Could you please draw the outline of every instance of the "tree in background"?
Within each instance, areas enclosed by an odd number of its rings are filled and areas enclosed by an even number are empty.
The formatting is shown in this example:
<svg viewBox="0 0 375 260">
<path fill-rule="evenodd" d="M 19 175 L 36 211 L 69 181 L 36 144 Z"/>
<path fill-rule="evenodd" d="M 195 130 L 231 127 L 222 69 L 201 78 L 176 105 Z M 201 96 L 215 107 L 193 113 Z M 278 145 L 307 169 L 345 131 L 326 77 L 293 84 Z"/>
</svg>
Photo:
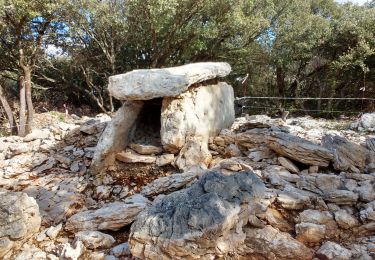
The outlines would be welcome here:
<svg viewBox="0 0 375 260">
<path fill-rule="evenodd" d="M 54 30 L 56 22 L 60 19 L 61 8 L 63 8 L 63 1 L 40 1 L 18 0 L 4 0 L 0 2 L 0 20 L 1 18 L 0 45 L 1 57 L 0 72 L 7 77 L 18 77 L 19 85 L 20 112 L 19 117 L 19 127 L 18 132 L 21 137 L 32 131 L 33 123 L 34 108 L 32 101 L 32 75 L 44 52 L 43 48 L 48 41 L 48 37 L 54 37 L 55 33 Z"/>
</svg>

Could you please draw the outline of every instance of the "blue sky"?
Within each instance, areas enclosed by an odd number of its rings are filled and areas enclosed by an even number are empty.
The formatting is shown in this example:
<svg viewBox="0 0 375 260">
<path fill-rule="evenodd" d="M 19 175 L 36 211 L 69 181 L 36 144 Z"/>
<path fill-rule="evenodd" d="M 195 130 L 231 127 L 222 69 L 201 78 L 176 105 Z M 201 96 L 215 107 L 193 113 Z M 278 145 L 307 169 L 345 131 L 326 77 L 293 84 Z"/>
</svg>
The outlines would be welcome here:
<svg viewBox="0 0 375 260">
<path fill-rule="evenodd" d="M 340 3 L 350 2 L 358 4 L 363 4 L 367 2 L 367 0 L 335 0 Z"/>
</svg>

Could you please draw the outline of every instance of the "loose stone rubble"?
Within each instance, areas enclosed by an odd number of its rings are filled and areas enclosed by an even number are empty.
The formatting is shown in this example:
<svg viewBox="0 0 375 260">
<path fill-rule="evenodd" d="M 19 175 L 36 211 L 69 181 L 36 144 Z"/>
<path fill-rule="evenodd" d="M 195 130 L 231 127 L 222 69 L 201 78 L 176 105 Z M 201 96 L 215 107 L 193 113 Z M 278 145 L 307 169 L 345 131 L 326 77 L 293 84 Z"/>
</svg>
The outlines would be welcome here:
<svg viewBox="0 0 375 260">
<path fill-rule="evenodd" d="M 209 168 L 189 167 L 184 171 L 175 166 L 177 162 L 184 164 L 185 156 L 165 151 L 162 144 L 130 142 L 133 154 L 155 158 L 152 163 L 125 163 L 117 161 L 101 176 L 91 173 L 92 162 L 99 138 L 119 138 L 104 129 L 113 122 L 106 114 L 91 118 L 66 117 L 64 123 L 57 117 L 48 113 L 35 115 L 47 122 L 27 137 L 0 137 L 0 259 L 130 259 L 135 256 L 144 259 L 212 258 L 243 259 L 375 259 L 375 175 L 374 136 L 371 132 L 349 130 L 349 121 L 332 121 L 307 117 L 291 118 L 284 121 L 263 116 L 248 116 L 237 118 L 231 126 L 208 138 L 207 146 L 190 145 L 185 151 L 194 155 L 197 150 L 207 155 L 198 157 Z"/>
</svg>

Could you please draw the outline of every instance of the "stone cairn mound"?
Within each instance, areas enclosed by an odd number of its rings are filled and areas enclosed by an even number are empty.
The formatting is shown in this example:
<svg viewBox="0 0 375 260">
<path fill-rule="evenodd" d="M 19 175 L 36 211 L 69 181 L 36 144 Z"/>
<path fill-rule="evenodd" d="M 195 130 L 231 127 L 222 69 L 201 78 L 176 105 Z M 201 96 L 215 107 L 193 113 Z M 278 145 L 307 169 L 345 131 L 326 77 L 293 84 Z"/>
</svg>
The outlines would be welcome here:
<svg viewBox="0 0 375 260">
<path fill-rule="evenodd" d="M 92 171 L 97 174 L 104 171 L 114 164 L 115 159 L 125 163 L 137 163 L 154 164 L 161 166 L 171 164 L 182 171 L 198 165 L 203 168 L 207 168 L 212 158 L 208 150 L 208 142 L 209 138 L 217 135 L 222 129 L 227 128 L 234 122 L 234 96 L 232 87 L 224 82 L 214 82 L 216 78 L 227 76 L 231 70 L 230 65 L 226 63 L 218 63 L 209 62 L 189 64 L 183 66 L 161 69 L 137 70 L 128 73 L 109 77 L 109 91 L 111 95 L 123 102 L 123 106 L 119 109 L 105 130 L 97 146 L 91 167 Z"/>
</svg>

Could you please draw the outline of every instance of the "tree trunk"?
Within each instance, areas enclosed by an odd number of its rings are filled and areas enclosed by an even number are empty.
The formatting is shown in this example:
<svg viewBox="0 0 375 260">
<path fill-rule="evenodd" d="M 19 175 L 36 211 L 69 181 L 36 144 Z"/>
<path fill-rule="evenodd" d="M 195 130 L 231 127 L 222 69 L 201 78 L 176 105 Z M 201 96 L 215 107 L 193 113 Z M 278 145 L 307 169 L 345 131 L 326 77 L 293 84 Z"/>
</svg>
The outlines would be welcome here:
<svg viewBox="0 0 375 260">
<path fill-rule="evenodd" d="M 277 84 L 278 92 L 280 96 L 284 97 L 285 93 L 285 74 L 282 68 L 281 67 L 277 67 L 276 70 Z"/>
<path fill-rule="evenodd" d="M 8 119 L 10 127 L 11 133 L 12 135 L 16 135 L 17 133 L 17 129 L 14 118 L 14 115 L 5 95 L 3 91 L 3 89 L 1 85 L 0 86 L 0 101 L 4 109 Z"/>
<path fill-rule="evenodd" d="M 26 135 L 26 106 L 25 87 L 25 81 L 23 76 L 20 76 L 19 80 L 20 98 L 20 103 L 19 122 L 19 130 L 18 134 L 22 137 Z"/>
<path fill-rule="evenodd" d="M 27 108 L 28 114 L 27 118 L 26 133 L 27 134 L 31 132 L 33 128 L 33 127 L 34 107 L 33 107 L 31 95 L 31 71 L 30 67 L 26 67 L 24 68 L 25 80 L 25 91 Z"/>
</svg>

